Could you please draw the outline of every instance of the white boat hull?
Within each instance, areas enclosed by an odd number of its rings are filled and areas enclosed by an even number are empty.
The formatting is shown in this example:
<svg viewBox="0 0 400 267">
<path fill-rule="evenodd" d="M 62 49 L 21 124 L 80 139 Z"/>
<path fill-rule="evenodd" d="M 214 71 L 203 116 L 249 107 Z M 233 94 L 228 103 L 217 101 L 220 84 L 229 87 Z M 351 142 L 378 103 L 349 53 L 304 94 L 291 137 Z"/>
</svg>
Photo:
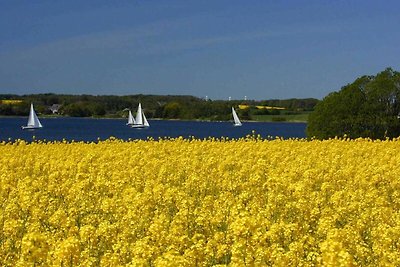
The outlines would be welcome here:
<svg viewBox="0 0 400 267">
<path fill-rule="evenodd" d="M 138 125 L 132 124 L 134 125 L 128 125 L 132 128 L 137 128 L 138 129 L 143 128 L 147 128 L 150 126 L 142 125 Z"/>
<path fill-rule="evenodd" d="M 21 126 L 22 129 L 26 130 L 30 130 L 31 129 L 32 130 L 37 129 L 41 129 L 42 127 L 28 126 Z"/>
</svg>

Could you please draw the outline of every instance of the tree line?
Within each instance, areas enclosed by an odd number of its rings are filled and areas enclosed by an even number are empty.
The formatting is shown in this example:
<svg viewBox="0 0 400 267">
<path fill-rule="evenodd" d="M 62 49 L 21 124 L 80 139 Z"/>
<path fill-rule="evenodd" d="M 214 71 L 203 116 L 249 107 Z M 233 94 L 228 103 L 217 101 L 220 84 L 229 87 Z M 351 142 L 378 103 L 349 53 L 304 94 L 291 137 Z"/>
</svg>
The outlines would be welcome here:
<svg viewBox="0 0 400 267">
<path fill-rule="evenodd" d="M 53 104 L 61 105 L 57 113 L 62 116 L 81 117 L 112 117 L 119 118 L 127 116 L 127 108 L 135 112 L 139 102 L 142 106 L 148 118 L 175 119 L 185 119 L 190 120 L 194 119 L 215 120 L 231 120 L 231 106 L 248 105 L 247 109 L 237 109 L 239 116 L 245 120 L 250 119 L 252 114 L 279 114 L 278 110 L 257 109 L 256 106 L 268 106 L 281 107 L 288 111 L 296 112 L 312 110 L 319 100 L 311 98 L 307 99 L 265 100 L 260 101 L 250 100 L 231 100 L 231 101 L 204 99 L 193 96 L 185 95 L 146 95 L 142 94 L 125 96 L 105 95 L 96 96 L 92 95 L 65 95 L 49 93 L 45 94 L 18 95 L 8 94 L 4 94 L 0 95 L 0 100 L 21 100 L 20 103 L 15 104 L 0 103 L 0 115 L 26 116 L 29 112 L 29 107 L 30 103 L 34 103 L 36 112 L 42 115 L 52 115 L 50 108 Z"/>
</svg>

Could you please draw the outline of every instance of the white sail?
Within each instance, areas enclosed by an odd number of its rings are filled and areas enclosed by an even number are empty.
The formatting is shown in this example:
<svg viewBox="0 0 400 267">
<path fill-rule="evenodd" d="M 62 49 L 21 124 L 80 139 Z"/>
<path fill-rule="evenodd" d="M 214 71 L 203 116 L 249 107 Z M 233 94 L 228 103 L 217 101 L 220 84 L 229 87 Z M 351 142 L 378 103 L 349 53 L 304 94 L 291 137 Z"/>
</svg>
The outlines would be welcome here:
<svg viewBox="0 0 400 267">
<path fill-rule="evenodd" d="M 143 115 L 143 124 L 144 126 L 149 127 L 150 126 L 145 116 L 144 112 L 142 113 Z"/>
<path fill-rule="evenodd" d="M 232 113 L 234 121 L 234 126 L 241 126 L 242 124 L 240 121 L 238 116 L 234 108 L 232 106 Z"/>
<path fill-rule="evenodd" d="M 135 124 L 138 125 L 143 125 L 143 118 L 141 104 L 139 103 L 136 116 L 135 120 Z"/>
<path fill-rule="evenodd" d="M 135 124 L 135 120 L 132 114 L 131 110 L 129 110 L 128 121 L 127 125 L 131 125 Z"/>
<path fill-rule="evenodd" d="M 143 128 L 148 127 L 150 126 L 147 120 L 143 111 L 140 103 L 139 103 L 137 112 L 135 120 L 134 119 L 134 124 L 131 125 L 131 127 L 136 128 Z"/>
<path fill-rule="evenodd" d="M 32 129 L 41 128 L 43 127 L 36 114 L 33 107 L 33 104 L 31 103 L 29 116 L 27 126 L 22 126 L 23 129 Z"/>
</svg>

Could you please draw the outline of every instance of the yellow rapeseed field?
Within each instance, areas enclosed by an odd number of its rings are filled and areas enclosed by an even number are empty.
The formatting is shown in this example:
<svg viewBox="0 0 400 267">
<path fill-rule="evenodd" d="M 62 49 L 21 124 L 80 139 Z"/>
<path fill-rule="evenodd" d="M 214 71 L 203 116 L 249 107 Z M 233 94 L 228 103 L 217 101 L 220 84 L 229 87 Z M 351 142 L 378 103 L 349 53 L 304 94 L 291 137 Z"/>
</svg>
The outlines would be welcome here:
<svg viewBox="0 0 400 267">
<path fill-rule="evenodd" d="M 124 141 L 112 139 L 95 143 L 71 142 L 39 142 L 28 143 L 21 141 L 0 143 L 0 266 L 282 266 L 400 266 L 400 140 L 373 141 L 364 139 L 352 140 L 264 140 L 249 137 L 237 140 L 219 139 L 198 140 L 177 138 L 173 139 L 138 141 Z"/>
</svg>

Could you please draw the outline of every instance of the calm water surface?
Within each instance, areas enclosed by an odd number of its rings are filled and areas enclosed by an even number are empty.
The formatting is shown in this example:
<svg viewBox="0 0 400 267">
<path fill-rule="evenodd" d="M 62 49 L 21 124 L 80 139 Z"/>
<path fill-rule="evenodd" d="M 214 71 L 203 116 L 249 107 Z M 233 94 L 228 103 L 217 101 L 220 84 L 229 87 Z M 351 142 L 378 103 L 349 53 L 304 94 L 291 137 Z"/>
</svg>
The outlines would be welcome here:
<svg viewBox="0 0 400 267">
<path fill-rule="evenodd" d="M 254 131 L 263 137 L 276 136 L 287 138 L 302 138 L 306 137 L 305 131 L 306 123 L 280 123 L 258 122 L 244 122 L 242 127 L 233 127 L 232 123 L 228 122 L 210 122 L 188 121 L 177 121 L 149 120 L 150 127 L 146 129 L 134 129 L 126 126 L 126 120 L 120 119 L 67 118 L 40 118 L 44 128 L 36 130 L 22 130 L 21 126 L 27 124 L 27 118 L 0 118 L 0 140 L 7 140 L 22 139 L 30 141 L 34 138 L 38 140 L 63 140 L 61 139 L 80 141 L 96 141 L 99 139 L 103 140 L 112 136 L 121 139 L 145 139 L 149 137 L 157 138 L 162 137 L 176 137 L 181 136 L 186 137 L 193 136 L 197 138 L 218 137 L 240 138 L 252 133 Z"/>
</svg>

